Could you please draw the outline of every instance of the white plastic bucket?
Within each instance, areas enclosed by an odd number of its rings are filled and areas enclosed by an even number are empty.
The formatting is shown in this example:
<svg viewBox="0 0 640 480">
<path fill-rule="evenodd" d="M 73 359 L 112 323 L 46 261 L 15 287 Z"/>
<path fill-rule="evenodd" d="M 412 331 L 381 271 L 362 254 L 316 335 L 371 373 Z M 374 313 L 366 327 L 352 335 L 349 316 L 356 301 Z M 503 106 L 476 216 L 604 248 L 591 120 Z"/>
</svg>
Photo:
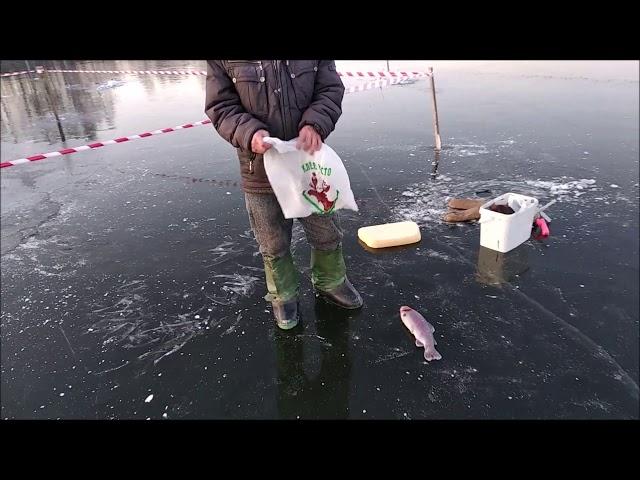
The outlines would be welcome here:
<svg viewBox="0 0 640 480">
<path fill-rule="evenodd" d="M 524 243 L 530 236 L 535 215 L 538 209 L 538 199 L 514 193 L 506 193 L 480 206 L 480 221 L 481 226 L 480 239 L 480 245 L 495 251 L 505 253 Z M 493 203 L 508 205 L 516 211 L 512 214 L 504 214 L 488 210 Z"/>
</svg>

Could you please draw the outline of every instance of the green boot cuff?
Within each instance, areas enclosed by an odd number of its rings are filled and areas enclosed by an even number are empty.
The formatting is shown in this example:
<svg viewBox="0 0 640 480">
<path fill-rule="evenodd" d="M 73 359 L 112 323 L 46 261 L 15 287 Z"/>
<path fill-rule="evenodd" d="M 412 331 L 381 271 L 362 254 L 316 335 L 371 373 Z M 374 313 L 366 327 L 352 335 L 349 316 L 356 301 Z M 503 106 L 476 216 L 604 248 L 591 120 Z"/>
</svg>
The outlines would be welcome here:
<svg viewBox="0 0 640 480">
<path fill-rule="evenodd" d="M 342 252 L 342 247 L 340 246 L 332 251 L 324 251 L 312 249 L 311 254 L 312 282 L 315 288 L 321 290 L 326 291 L 331 290 L 339 286 L 345 281 L 346 275 L 346 267 Z"/>
<path fill-rule="evenodd" d="M 278 258 L 263 256 L 268 294 L 265 299 L 272 302 L 286 302 L 297 296 L 298 292 L 299 278 L 298 273 L 293 262 L 292 255 L 288 252 L 285 256 Z"/>
</svg>

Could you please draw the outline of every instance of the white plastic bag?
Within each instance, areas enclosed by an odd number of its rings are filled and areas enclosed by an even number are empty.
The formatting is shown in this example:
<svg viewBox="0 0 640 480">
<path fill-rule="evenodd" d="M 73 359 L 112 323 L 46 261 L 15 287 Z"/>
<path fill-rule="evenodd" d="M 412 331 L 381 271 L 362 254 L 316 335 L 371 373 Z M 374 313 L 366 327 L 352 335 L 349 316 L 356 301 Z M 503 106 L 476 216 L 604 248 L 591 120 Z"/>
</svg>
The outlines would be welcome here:
<svg viewBox="0 0 640 480">
<path fill-rule="evenodd" d="M 314 214 L 326 215 L 343 208 L 359 211 L 351 189 L 348 175 L 340 158 L 330 147 L 323 143 L 321 149 L 312 155 L 296 148 L 297 138 L 286 142 L 274 137 L 265 137 L 263 141 L 274 146 L 264 153 L 264 166 L 270 183 L 286 218 L 302 218 Z"/>
</svg>

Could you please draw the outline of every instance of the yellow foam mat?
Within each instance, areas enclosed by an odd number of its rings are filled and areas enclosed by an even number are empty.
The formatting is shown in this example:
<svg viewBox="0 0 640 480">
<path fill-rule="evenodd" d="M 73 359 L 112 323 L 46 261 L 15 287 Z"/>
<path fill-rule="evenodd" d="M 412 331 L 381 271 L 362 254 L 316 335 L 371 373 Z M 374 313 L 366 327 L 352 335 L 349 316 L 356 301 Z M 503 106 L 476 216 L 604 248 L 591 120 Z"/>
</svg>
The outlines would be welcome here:
<svg viewBox="0 0 640 480">
<path fill-rule="evenodd" d="M 358 236 L 361 241 L 371 248 L 383 248 L 404 245 L 419 242 L 421 238 L 419 227 L 415 222 L 407 221 L 405 222 L 399 222 L 363 227 L 358 230 Z"/>
</svg>

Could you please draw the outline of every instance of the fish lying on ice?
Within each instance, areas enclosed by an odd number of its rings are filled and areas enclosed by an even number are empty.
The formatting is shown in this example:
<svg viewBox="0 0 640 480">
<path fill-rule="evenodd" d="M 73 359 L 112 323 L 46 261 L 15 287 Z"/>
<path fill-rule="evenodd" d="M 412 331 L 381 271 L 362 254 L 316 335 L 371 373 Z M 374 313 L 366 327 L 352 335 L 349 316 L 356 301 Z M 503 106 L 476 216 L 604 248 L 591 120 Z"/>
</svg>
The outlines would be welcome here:
<svg viewBox="0 0 640 480">
<path fill-rule="evenodd" d="M 426 361 L 439 360 L 442 358 L 439 352 L 435 349 L 436 341 L 433 335 L 435 328 L 429 323 L 428 323 L 420 313 L 407 306 L 400 307 L 400 315 L 402 321 L 416 339 L 415 343 L 417 347 L 424 347 L 424 357 Z"/>
</svg>

